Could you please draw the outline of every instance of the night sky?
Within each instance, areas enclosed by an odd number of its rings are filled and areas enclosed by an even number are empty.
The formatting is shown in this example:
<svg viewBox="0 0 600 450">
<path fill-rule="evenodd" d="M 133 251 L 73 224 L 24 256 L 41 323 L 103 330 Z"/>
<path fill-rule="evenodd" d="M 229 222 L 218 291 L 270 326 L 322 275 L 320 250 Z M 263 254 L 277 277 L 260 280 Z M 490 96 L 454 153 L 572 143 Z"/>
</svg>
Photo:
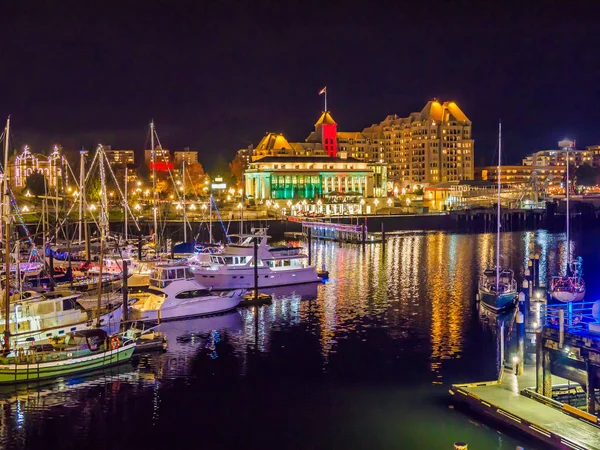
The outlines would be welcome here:
<svg viewBox="0 0 600 450">
<path fill-rule="evenodd" d="M 477 165 L 494 161 L 497 121 L 502 119 L 507 162 L 519 162 L 522 156 L 537 149 L 552 148 L 565 135 L 576 139 L 578 148 L 600 143 L 598 95 L 600 78 L 600 22 L 595 2 L 409 1 L 369 2 L 195 1 L 156 1 L 95 2 L 81 1 L 14 2 L 0 12 L 0 116 L 12 115 L 14 146 L 29 144 L 39 152 L 59 141 L 67 150 L 100 143 L 142 151 L 147 141 L 149 120 L 153 117 L 164 148 L 174 149 L 188 146 L 200 152 L 200 160 L 208 167 L 222 167 L 238 149 L 258 142 L 266 131 L 284 132 L 290 140 L 304 140 L 323 108 L 318 91 L 327 84 L 329 107 L 341 131 L 359 131 L 393 113 L 403 116 L 421 109 L 429 99 L 455 100 L 473 122 Z"/>
</svg>

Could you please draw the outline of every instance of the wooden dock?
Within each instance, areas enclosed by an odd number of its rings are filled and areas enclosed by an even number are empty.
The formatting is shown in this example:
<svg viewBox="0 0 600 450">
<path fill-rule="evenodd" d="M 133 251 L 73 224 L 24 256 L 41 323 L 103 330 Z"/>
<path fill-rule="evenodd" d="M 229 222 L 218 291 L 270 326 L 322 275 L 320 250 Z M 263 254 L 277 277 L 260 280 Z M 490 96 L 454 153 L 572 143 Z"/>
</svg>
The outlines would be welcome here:
<svg viewBox="0 0 600 450">
<path fill-rule="evenodd" d="M 536 366 L 526 366 L 523 375 L 516 376 L 512 370 L 504 369 L 498 381 L 453 385 L 450 391 L 456 401 L 467 405 L 474 410 L 504 423 L 557 448 L 600 450 L 600 427 L 597 419 L 574 408 L 546 398 L 544 402 L 530 398 L 522 393 L 531 393 L 535 396 L 536 378 Z M 568 381 L 555 376 L 553 380 L 556 384 L 565 385 Z"/>
</svg>

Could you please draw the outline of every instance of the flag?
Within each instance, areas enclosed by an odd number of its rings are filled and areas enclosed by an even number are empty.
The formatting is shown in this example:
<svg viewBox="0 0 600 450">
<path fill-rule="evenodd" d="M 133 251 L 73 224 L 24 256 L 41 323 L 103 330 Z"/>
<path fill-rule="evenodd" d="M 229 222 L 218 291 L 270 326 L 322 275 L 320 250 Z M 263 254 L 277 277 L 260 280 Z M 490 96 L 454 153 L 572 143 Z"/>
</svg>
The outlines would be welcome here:
<svg viewBox="0 0 600 450">
<path fill-rule="evenodd" d="M 324 87 L 319 93 L 319 95 L 325 94 L 326 92 L 326 87 Z"/>
</svg>

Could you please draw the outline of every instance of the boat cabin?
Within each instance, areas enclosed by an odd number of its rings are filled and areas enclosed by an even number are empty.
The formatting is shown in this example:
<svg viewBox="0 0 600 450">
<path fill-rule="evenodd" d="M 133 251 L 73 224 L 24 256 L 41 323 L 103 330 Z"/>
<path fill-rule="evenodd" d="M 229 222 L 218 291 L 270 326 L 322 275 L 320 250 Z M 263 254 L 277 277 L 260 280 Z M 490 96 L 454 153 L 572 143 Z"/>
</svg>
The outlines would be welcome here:
<svg viewBox="0 0 600 450">
<path fill-rule="evenodd" d="M 158 266 L 151 270 L 149 285 L 160 288 L 164 288 L 174 281 L 179 280 L 185 280 L 194 279 L 194 274 L 188 266 Z"/>
</svg>

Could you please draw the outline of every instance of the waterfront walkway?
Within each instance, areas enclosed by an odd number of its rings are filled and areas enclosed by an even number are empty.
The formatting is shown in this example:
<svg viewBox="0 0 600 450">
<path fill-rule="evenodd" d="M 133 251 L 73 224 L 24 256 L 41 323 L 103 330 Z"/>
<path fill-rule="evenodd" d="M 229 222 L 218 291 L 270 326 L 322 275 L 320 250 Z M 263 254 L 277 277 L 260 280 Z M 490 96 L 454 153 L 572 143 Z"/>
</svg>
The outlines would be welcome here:
<svg viewBox="0 0 600 450">
<path fill-rule="evenodd" d="M 515 376 L 513 372 L 505 369 L 501 381 L 457 385 L 453 385 L 451 391 L 455 396 L 456 400 L 467 403 L 474 409 L 521 430 L 538 439 L 560 448 L 566 448 L 600 450 L 600 428 L 563 412 L 557 409 L 522 395 L 521 391 L 526 388 L 535 387 L 535 366 L 527 366 L 522 376 Z M 566 380 L 553 376 L 555 384 L 567 384 Z"/>
</svg>

